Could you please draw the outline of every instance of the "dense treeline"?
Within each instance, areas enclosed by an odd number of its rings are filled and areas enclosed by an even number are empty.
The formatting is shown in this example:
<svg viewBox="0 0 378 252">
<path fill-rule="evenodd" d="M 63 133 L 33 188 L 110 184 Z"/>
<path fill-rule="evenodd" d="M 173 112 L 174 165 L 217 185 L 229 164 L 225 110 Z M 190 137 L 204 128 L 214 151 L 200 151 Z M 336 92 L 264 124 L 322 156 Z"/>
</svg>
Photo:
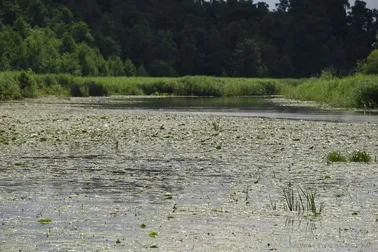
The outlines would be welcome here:
<svg viewBox="0 0 378 252">
<path fill-rule="evenodd" d="M 167 76 L 202 75 L 244 77 L 307 77 L 317 75 L 324 69 L 330 69 L 338 75 L 348 75 L 358 69 L 367 73 L 374 73 L 378 67 L 371 67 L 374 62 L 378 62 L 378 52 L 374 51 L 367 60 L 367 64 L 357 63 L 367 57 L 372 51 L 378 27 L 378 11 L 367 8 L 365 2 L 356 0 L 352 7 L 347 0 L 281 0 L 274 11 L 270 11 L 267 4 L 244 0 L 215 0 L 209 1 L 195 0 L 75 0 L 1 0 L 0 5 L 0 71 L 31 69 L 37 73 L 67 73 L 80 76 Z"/>
</svg>

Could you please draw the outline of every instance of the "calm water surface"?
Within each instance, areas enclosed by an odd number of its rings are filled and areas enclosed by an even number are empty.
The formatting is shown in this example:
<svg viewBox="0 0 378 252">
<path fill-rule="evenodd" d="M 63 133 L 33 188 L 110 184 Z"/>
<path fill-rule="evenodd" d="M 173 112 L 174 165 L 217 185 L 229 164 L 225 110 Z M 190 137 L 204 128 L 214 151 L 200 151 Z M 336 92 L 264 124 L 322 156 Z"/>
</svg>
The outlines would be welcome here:
<svg viewBox="0 0 378 252">
<path fill-rule="evenodd" d="M 249 97 L 227 97 L 223 98 L 205 97 L 114 97 L 110 98 L 103 98 L 99 103 L 90 105 L 97 105 L 111 109 L 140 109 L 159 110 L 183 114 L 205 114 L 214 115 L 233 116 L 288 119 L 299 120 L 324 121 L 347 122 L 378 123 L 378 112 L 368 112 L 348 110 L 323 110 L 319 108 L 308 106 L 288 105 L 284 105 L 277 102 L 273 102 L 273 98 Z"/>
<path fill-rule="evenodd" d="M 54 114 L 51 110 L 31 112 L 23 124 L 17 116 L 26 106 L 12 112 L 12 116 L 3 117 L 0 125 L 12 125 L 0 128 L 1 135 L 12 140 L 9 145 L 0 145 L 0 251 L 149 251 L 157 247 L 157 251 L 378 251 L 378 216 L 376 162 L 368 164 L 347 163 L 327 164 L 323 158 L 329 150 L 350 150 L 361 146 L 373 154 L 377 147 L 375 125 L 364 124 L 354 130 L 351 125 L 275 120 L 241 120 L 236 124 L 229 118 L 223 118 L 218 122 L 222 130 L 218 133 L 210 123 L 216 120 L 211 117 L 206 121 L 196 121 L 182 117 L 180 122 L 165 119 L 174 118 L 161 113 L 142 113 L 139 117 L 117 112 L 108 117 L 108 111 L 88 109 L 89 107 L 115 109 L 159 110 L 169 113 L 200 114 L 329 121 L 378 122 L 378 116 L 350 111 L 326 111 L 314 108 L 293 106 L 281 106 L 267 98 L 178 98 L 107 97 L 103 98 L 75 98 L 71 101 L 84 108 L 62 115 L 61 103 Z M 284 211 L 282 189 L 289 182 L 317 189 L 317 204 L 324 203 L 325 207 L 321 217 L 314 218 Z M 52 223 L 40 224 L 40 219 L 50 219 Z M 158 232 L 157 237 L 150 237 L 150 232 Z M 221 143 L 222 149 L 216 148 Z"/>
</svg>

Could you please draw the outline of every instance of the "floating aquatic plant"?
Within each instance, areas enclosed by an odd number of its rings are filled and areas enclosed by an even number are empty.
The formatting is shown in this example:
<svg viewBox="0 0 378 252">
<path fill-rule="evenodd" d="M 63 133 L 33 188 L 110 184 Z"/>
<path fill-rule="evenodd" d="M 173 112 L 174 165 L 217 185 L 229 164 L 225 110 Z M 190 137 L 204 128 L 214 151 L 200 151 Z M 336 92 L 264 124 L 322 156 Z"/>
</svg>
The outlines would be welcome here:
<svg viewBox="0 0 378 252">
<path fill-rule="evenodd" d="M 45 219 L 39 219 L 38 222 L 43 225 L 44 224 L 48 224 L 52 223 L 52 220 L 51 219 L 47 219 L 43 218 Z"/>
<path fill-rule="evenodd" d="M 159 234 L 156 232 L 151 232 L 150 234 L 149 232 L 149 237 L 153 238 L 157 236 Z"/>
</svg>

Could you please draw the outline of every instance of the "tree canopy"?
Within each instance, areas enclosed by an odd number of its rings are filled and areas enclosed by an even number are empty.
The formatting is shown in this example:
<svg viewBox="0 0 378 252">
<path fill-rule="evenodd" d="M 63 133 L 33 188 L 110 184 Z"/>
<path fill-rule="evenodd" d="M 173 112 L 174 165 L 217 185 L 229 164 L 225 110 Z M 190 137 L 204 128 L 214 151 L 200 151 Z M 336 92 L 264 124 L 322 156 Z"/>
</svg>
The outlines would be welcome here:
<svg viewBox="0 0 378 252">
<path fill-rule="evenodd" d="M 324 69 L 331 69 L 340 75 L 346 75 L 354 72 L 359 61 L 368 57 L 372 52 L 378 28 L 378 10 L 367 8 L 365 1 L 358 0 L 351 6 L 348 0 L 280 0 L 275 10 L 270 10 L 266 4 L 249 0 L 105 0 L 1 0 L 0 5 L 0 70 L 25 70 L 29 68 L 38 73 L 68 73 L 76 75 L 109 76 L 132 76 L 136 75 L 167 76 L 200 75 L 252 77 L 308 77 L 318 74 Z M 376 52 L 367 61 L 375 62 Z M 368 72 L 372 72 L 370 63 Z"/>
</svg>

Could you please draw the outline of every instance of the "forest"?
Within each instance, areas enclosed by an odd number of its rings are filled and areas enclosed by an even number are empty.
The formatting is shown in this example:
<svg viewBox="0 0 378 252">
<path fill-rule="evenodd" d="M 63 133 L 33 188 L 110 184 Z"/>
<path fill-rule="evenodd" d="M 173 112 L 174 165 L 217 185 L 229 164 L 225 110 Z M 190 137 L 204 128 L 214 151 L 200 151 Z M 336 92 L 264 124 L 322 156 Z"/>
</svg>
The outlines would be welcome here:
<svg viewBox="0 0 378 252">
<path fill-rule="evenodd" d="M 30 70 L 38 74 L 69 74 L 75 76 L 132 76 L 175 77 L 193 75 L 217 76 L 221 77 L 302 78 L 317 76 L 324 70 L 330 71 L 337 76 L 347 76 L 359 71 L 367 74 L 378 73 L 378 51 L 373 51 L 378 27 L 378 10 L 366 8 L 366 2 L 357 0 L 352 6 L 348 0 L 282 0 L 271 9 L 266 3 L 243 0 L 62 0 L 1 0 L 0 5 L 0 71 L 15 71 Z"/>
</svg>

